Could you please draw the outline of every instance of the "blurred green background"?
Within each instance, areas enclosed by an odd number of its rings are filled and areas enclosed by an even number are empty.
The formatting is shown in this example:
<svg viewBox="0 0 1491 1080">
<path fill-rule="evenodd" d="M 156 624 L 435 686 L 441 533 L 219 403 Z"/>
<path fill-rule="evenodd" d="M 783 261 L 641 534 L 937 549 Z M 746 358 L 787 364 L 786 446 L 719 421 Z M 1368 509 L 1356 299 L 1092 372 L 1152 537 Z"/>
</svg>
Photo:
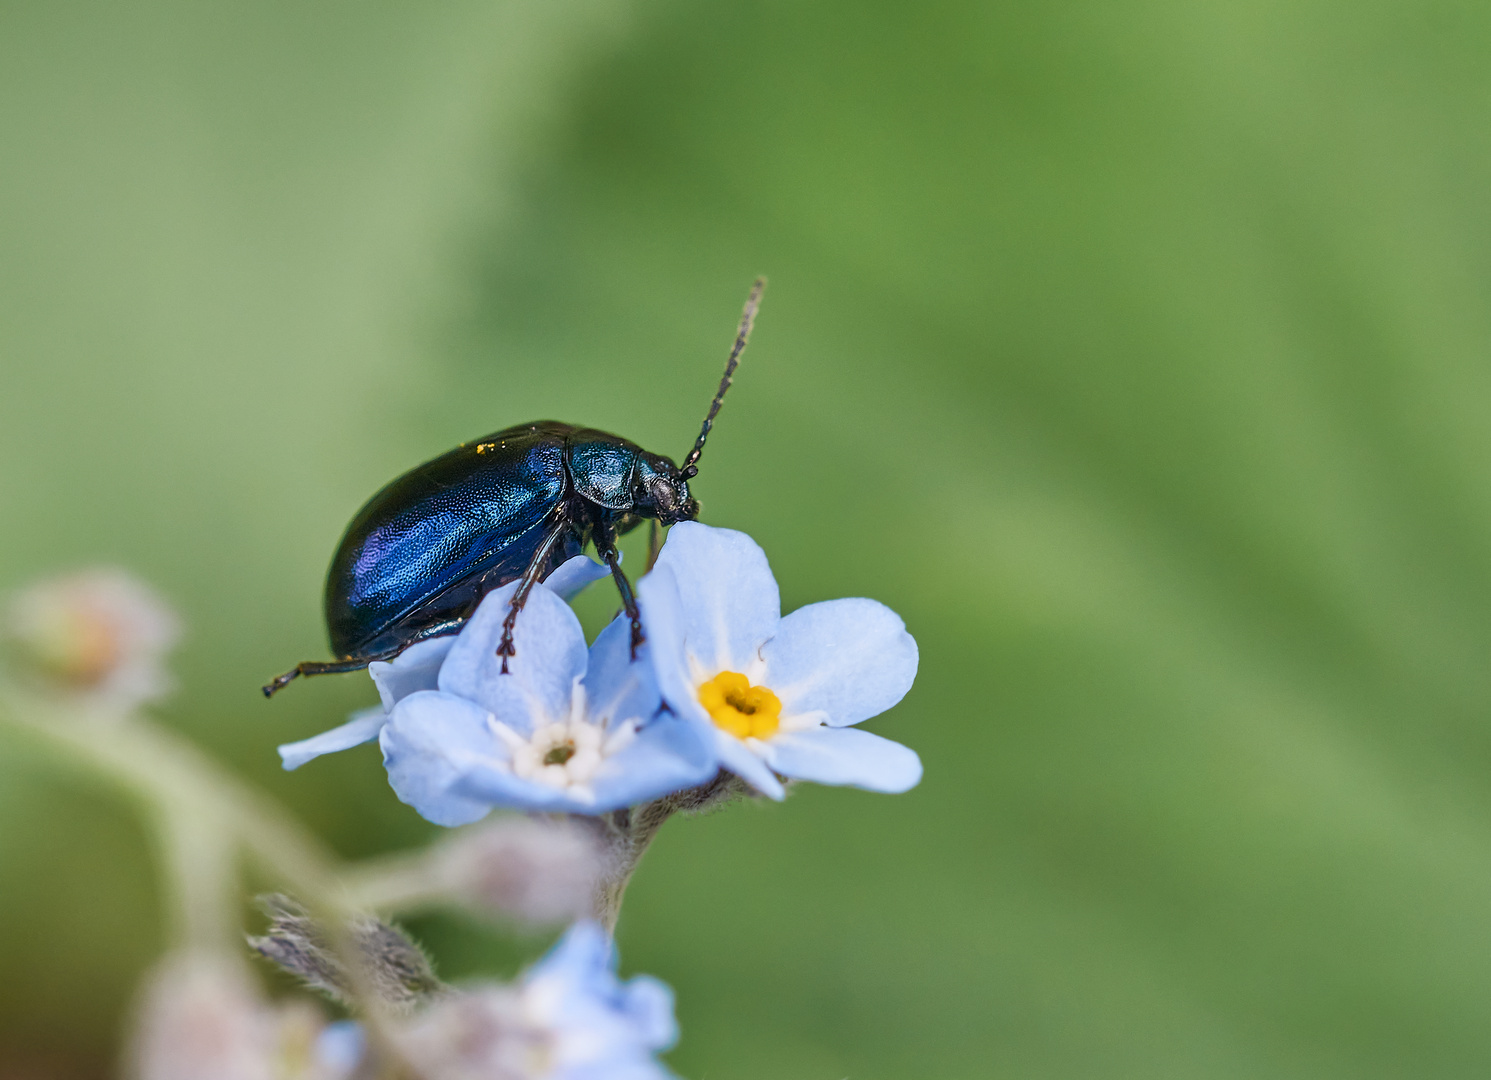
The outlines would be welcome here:
<svg viewBox="0 0 1491 1080">
<path fill-rule="evenodd" d="M 879 4 L 774 0 L 88 2 L 0 3 L 0 588 L 83 563 L 119 562 L 155 581 L 190 620 L 168 722 L 283 799 L 349 856 L 408 846 L 433 832 L 391 795 L 372 747 L 281 774 L 273 746 L 326 728 L 375 696 L 364 677 L 311 681 L 266 704 L 257 686 L 295 660 L 322 655 L 320 580 L 345 521 L 384 480 L 459 441 L 538 416 L 594 424 L 678 457 L 695 434 L 751 277 L 771 275 L 763 317 L 696 484 L 708 522 L 750 530 L 769 551 L 787 605 L 868 594 L 901 611 L 922 647 L 922 673 L 905 704 L 869 725 L 920 750 L 927 776 L 902 798 L 821 788 L 667 827 L 635 882 L 620 930 L 625 970 L 654 972 L 677 988 L 683 1040 L 671 1064 L 692 1079 L 1484 1077 L 1491 1069 L 1491 365 L 1491 7 L 1462 0 Z M 0 1078 L 107 1076 L 132 982 L 162 941 L 145 835 L 98 783 L 0 735 Z M 416 923 L 448 975 L 506 971 L 537 947 L 443 917 Z M 596 590 L 583 601 L 592 628 L 615 601 Z"/>
</svg>

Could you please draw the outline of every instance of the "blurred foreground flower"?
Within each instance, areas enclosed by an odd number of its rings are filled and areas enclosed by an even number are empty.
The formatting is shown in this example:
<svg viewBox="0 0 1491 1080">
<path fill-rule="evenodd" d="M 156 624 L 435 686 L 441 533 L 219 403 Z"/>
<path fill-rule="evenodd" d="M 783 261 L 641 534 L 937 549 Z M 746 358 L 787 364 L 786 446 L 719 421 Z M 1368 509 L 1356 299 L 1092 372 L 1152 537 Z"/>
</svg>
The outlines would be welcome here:
<svg viewBox="0 0 1491 1080">
<path fill-rule="evenodd" d="M 9 668 L 29 683 L 86 699 L 90 704 L 121 712 L 166 695 L 175 684 L 162 662 L 181 634 L 179 618 L 151 588 L 122 570 L 100 568 L 38 582 L 10 597 L 0 620 L 0 634 Z"/>
<path fill-rule="evenodd" d="M 540 820 L 506 816 L 458 830 L 427 850 L 389 856 L 362 864 L 348 879 L 348 890 L 358 907 L 388 913 L 406 913 L 454 905 L 496 921 L 536 926 L 568 924 L 593 913 L 595 897 L 611 861 L 598 831 L 571 820 Z"/>
<path fill-rule="evenodd" d="M 133 1080 L 338 1080 L 350 1076 L 361 1055 L 361 1033 L 336 1024 L 328 1028 L 316 1007 L 304 1002 L 277 1007 L 266 1001 L 235 959 L 209 950 L 185 950 L 168 956 L 146 980 L 125 1072 Z"/>
<path fill-rule="evenodd" d="M 877 601 L 855 598 L 810 604 L 782 618 L 778 589 L 762 549 L 744 533 L 686 521 L 674 526 L 652 572 L 640 582 L 641 609 L 662 695 L 669 706 L 713 743 L 721 765 L 774 799 L 785 794 L 777 776 L 890 792 L 903 792 L 919 782 L 922 767 L 916 753 L 898 743 L 850 727 L 893 707 L 910 690 L 918 665 L 917 645 L 895 613 Z"/>
<path fill-rule="evenodd" d="M 423 1073 L 441 1080 L 665 1080 L 673 1075 L 653 1057 L 672 1046 L 677 1037 L 671 990 L 655 979 L 640 975 L 624 983 L 616 976 L 617 953 L 609 936 L 594 922 L 575 925 L 558 944 L 513 986 L 487 985 L 441 998 L 408 1022 L 396 1037 L 399 1048 Z"/>
<path fill-rule="evenodd" d="M 334 999 L 353 1006 L 373 1004 L 381 1013 L 381 1044 L 427 1080 L 665 1080 L 672 1075 L 653 1059 L 655 1054 L 671 1047 L 677 1038 L 671 990 L 657 980 L 642 976 L 623 983 L 616 975 L 617 955 L 609 934 L 589 920 L 572 926 L 551 951 L 513 984 L 488 983 L 459 989 L 438 981 L 417 946 L 396 928 L 366 918 L 349 926 L 362 978 L 373 1000 L 358 997 L 346 965 L 332 953 L 324 929 L 284 896 L 263 898 L 271 920 L 266 936 L 250 939 L 253 949 Z M 356 1052 L 329 1053 L 331 1048 L 360 1045 L 339 1028 L 324 1032 L 317 1040 L 320 1062 L 355 1060 Z M 241 1074 L 202 1073 L 234 1080 Z"/>
<path fill-rule="evenodd" d="M 433 870 L 431 876 L 437 887 L 469 908 L 487 914 L 531 924 L 570 923 L 590 912 L 593 896 L 602 875 L 603 852 L 594 835 L 567 823 L 508 819 L 477 827 L 440 845 L 432 854 Z"/>
<path fill-rule="evenodd" d="M 518 651 L 504 675 L 496 650 L 517 581 L 489 593 L 457 637 L 420 643 L 372 673 L 392 710 L 386 720 L 371 712 L 313 739 L 279 748 L 287 768 L 379 734 L 391 785 L 400 798 L 436 824 L 454 826 L 477 820 L 495 806 L 529 810 L 597 814 L 631 806 L 711 780 L 717 769 L 709 748 L 689 725 L 658 711 L 661 704 L 650 663 L 631 660 L 628 622 L 620 617 L 602 632 L 588 653 L 580 623 L 569 606 L 543 584 L 533 590 L 513 630 Z"/>
</svg>

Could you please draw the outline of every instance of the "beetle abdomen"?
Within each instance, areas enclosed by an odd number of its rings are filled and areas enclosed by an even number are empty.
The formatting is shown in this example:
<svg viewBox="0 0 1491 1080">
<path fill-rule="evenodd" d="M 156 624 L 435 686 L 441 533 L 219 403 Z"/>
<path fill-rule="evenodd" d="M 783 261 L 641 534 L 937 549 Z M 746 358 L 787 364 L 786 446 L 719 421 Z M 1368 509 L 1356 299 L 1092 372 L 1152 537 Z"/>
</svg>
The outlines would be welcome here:
<svg viewBox="0 0 1491 1080">
<path fill-rule="evenodd" d="M 570 425 L 543 423 L 508 429 L 450 452 L 403 475 L 378 492 L 353 519 L 333 560 L 327 580 L 326 618 L 333 651 L 340 657 L 356 657 L 389 628 L 455 586 L 511 561 L 520 571 L 539 544 L 545 522 L 565 494 L 563 435 Z"/>
</svg>

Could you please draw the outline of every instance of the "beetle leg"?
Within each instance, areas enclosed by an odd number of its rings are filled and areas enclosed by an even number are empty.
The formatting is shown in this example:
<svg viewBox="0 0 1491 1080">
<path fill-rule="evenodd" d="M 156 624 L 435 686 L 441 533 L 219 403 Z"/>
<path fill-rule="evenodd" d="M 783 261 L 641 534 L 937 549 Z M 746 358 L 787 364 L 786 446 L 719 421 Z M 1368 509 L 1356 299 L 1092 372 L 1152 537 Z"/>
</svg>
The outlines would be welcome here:
<svg viewBox="0 0 1491 1080">
<path fill-rule="evenodd" d="M 403 650 L 401 648 L 389 652 L 350 660 L 329 662 L 303 662 L 290 670 L 278 676 L 262 688 L 264 695 L 270 697 L 298 677 L 334 673 L 344 673 L 364 669 L 373 661 L 384 661 L 393 659 Z"/>
<path fill-rule="evenodd" d="M 513 635 L 517 616 L 538 580 L 555 546 L 569 525 L 569 520 L 562 515 L 539 545 L 524 571 L 519 585 L 510 602 L 508 613 L 503 623 L 503 634 L 495 654 L 502 658 L 501 674 L 509 674 L 508 658 L 516 654 Z"/>
<path fill-rule="evenodd" d="M 597 551 L 610 570 L 622 599 L 624 609 L 630 620 L 631 628 L 631 658 L 634 662 L 637 657 L 637 650 L 644 641 L 639 610 L 630 583 L 620 565 L 619 557 L 613 541 L 609 535 L 603 536 L 597 534 Z"/>
</svg>

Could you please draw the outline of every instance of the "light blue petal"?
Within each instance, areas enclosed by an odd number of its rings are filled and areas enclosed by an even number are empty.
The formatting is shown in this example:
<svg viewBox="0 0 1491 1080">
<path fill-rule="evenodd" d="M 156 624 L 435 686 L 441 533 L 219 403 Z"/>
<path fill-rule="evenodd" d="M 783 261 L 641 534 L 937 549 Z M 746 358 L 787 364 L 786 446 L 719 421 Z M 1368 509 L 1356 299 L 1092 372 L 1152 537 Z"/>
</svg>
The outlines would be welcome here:
<svg viewBox="0 0 1491 1080">
<path fill-rule="evenodd" d="M 778 734 L 768 742 L 772 769 L 784 776 L 826 784 L 851 786 L 884 793 L 901 793 L 916 785 L 922 776 L 922 766 L 916 753 L 903 745 L 855 728 L 817 727 L 797 732 Z"/>
<path fill-rule="evenodd" d="M 600 1057 L 597 1061 L 576 1065 L 560 1066 L 559 1070 L 552 1074 L 551 1080 L 677 1080 L 676 1074 L 650 1058 L 642 1048 L 625 1047 L 625 1052 L 630 1055 L 630 1060 L 619 1060 L 614 1052 Z"/>
<path fill-rule="evenodd" d="M 347 723 L 302 741 L 280 745 L 278 749 L 284 770 L 291 771 L 322 755 L 344 750 L 376 739 L 388 719 L 381 705 L 354 712 Z"/>
<path fill-rule="evenodd" d="M 414 643 L 391 662 L 375 661 L 369 664 L 368 671 L 378 689 L 385 712 L 391 712 L 398 701 L 414 692 L 437 689 L 437 674 L 456 639 L 454 635 L 446 635 Z"/>
<path fill-rule="evenodd" d="M 612 939 L 598 923 L 590 920 L 581 920 L 568 929 L 548 952 L 531 967 L 524 978 L 524 982 L 540 979 L 556 979 L 588 987 L 593 980 L 611 975 L 617 966 L 616 951 Z"/>
<path fill-rule="evenodd" d="M 546 586 L 535 586 L 518 617 L 514 633 L 515 655 L 509 659 L 509 674 L 501 674 L 501 658 L 496 655 L 510 601 L 518 583 L 511 583 L 487 595 L 458 638 L 439 674 L 439 690 L 477 702 L 513 730 L 527 734 L 539 723 L 569 715 L 574 679 L 585 673 L 587 656 L 584 634 L 575 613 Z"/>
<path fill-rule="evenodd" d="M 675 576 L 670 568 L 659 566 L 639 582 L 639 604 L 647 640 L 648 652 L 662 697 L 676 715 L 697 724 L 706 732 L 715 730 L 709 715 L 697 699 L 684 651 L 684 619 L 682 603 Z"/>
<path fill-rule="evenodd" d="M 779 801 L 785 797 L 785 790 L 765 761 L 742 741 L 731 735 L 715 728 L 716 750 L 721 766 L 743 779 L 760 793 Z"/>
<path fill-rule="evenodd" d="M 719 765 L 738 775 L 759 791 L 775 799 L 784 798 L 785 791 L 762 760 L 742 742 L 717 728 L 696 696 L 686 662 L 683 645 L 684 619 L 683 606 L 673 569 L 662 565 L 660 558 L 659 565 L 639 583 L 639 599 L 651 657 L 663 698 L 675 715 L 690 725 L 707 744 L 712 746 Z"/>
<path fill-rule="evenodd" d="M 647 642 L 640 646 L 635 661 L 631 657 L 629 619 L 623 614 L 602 630 L 589 652 L 587 672 L 583 680 L 587 698 L 587 711 L 592 722 L 615 724 L 628 719 L 649 720 L 657 713 L 661 700 Z"/>
<path fill-rule="evenodd" d="M 607 759 L 597 772 L 592 785 L 596 797 L 595 812 L 636 805 L 705 783 L 717 774 L 718 764 L 712 745 L 703 738 L 694 724 L 672 717 L 664 716 L 647 725 L 630 744 Z"/>
<path fill-rule="evenodd" d="M 349 1020 L 339 1020 L 327 1024 L 316 1037 L 313 1052 L 316 1063 L 331 1076 L 350 1076 L 360 1063 L 366 1051 L 367 1038 L 361 1023 Z"/>
<path fill-rule="evenodd" d="M 671 989 L 659 980 L 648 976 L 636 976 L 625 984 L 623 1007 L 645 1046 L 654 1051 L 665 1051 L 677 1043 L 678 1027 L 674 1014 L 674 995 Z"/>
<path fill-rule="evenodd" d="M 787 716 L 822 710 L 831 726 L 852 725 L 879 714 L 897 704 L 911 687 L 918 668 L 918 647 L 898 615 L 876 600 L 853 598 L 810 604 L 782 618 L 775 638 L 762 649 L 767 663 L 766 683 L 779 697 Z"/>
<path fill-rule="evenodd" d="M 585 555 L 577 555 L 568 560 L 553 571 L 542 583 L 562 598 L 568 601 L 593 582 L 609 576 L 610 572 L 606 566 Z"/>
<path fill-rule="evenodd" d="M 478 820 L 489 812 L 490 804 L 467 798 L 451 790 L 469 760 L 505 756 L 506 750 L 487 726 L 488 711 L 478 704 L 444 692 L 420 691 L 400 701 L 379 737 L 389 781 L 399 799 L 436 824 L 454 826 Z"/>
<path fill-rule="evenodd" d="M 619 808 L 620 804 L 603 806 L 581 800 L 562 789 L 519 778 L 508 768 L 497 762 L 468 761 L 452 785 L 452 792 L 470 800 L 487 805 L 534 812 L 565 812 L 579 814 L 596 814 Z"/>
<path fill-rule="evenodd" d="M 593 815 L 635 805 L 703 783 L 714 776 L 717 770 L 714 759 L 692 725 L 671 718 L 655 721 L 636 736 L 633 742 L 604 762 L 589 785 L 594 799 L 585 799 L 570 791 L 520 778 L 500 762 L 467 760 L 449 790 L 472 800 L 515 809 Z"/>
<path fill-rule="evenodd" d="M 523 978 L 524 984 L 547 983 L 559 1001 L 559 1027 L 565 1031 L 585 1033 L 583 1039 L 560 1040 L 571 1048 L 572 1055 L 555 1063 L 554 1080 L 671 1080 L 673 1074 L 651 1058 L 651 1052 L 671 1045 L 677 1034 L 671 990 L 645 975 L 623 984 L 616 976 L 617 955 L 611 939 L 597 924 L 588 921 L 577 924 Z"/>
<path fill-rule="evenodd" d="M 763 550 L 746 533 L 710 527 L 696 522 L 682 522 L 672 527 L 656 566 L 672 571 L 680 594 L 684 645 L 712 674 L 724 670 L 743 671 L 758 654 L 759 647 L 775 634 L 780 617 L 780 594 Z"/>
</svg>

